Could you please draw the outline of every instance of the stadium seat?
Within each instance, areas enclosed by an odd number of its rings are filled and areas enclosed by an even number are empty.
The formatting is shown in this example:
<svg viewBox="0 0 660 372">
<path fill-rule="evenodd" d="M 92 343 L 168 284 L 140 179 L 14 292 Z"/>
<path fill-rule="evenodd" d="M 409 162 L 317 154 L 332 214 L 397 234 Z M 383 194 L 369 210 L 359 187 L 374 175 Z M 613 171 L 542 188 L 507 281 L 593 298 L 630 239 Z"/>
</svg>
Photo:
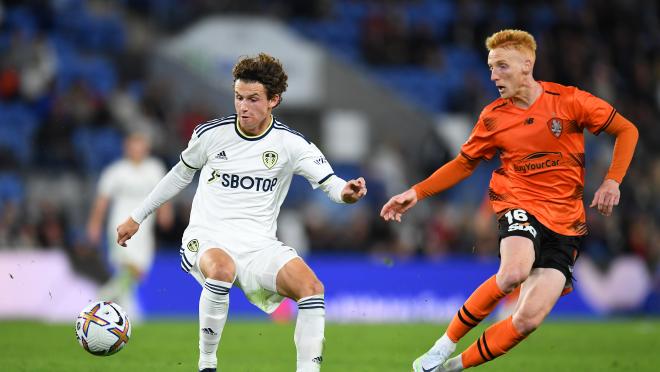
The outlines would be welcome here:
<svg viewBox="0 0 660 372">
<path fill-rule="evenodd" d="M 77 154 L 82 157 L 86 170 L 93 174 L 99 174 L 103 168 L 121 156 L 122 150 L 122 138 L 120 134 L 115 128 L 108 127 L 102 128 L 81 128 L 76 131 L 73 136 L 73 141 Z"/>
</svg>

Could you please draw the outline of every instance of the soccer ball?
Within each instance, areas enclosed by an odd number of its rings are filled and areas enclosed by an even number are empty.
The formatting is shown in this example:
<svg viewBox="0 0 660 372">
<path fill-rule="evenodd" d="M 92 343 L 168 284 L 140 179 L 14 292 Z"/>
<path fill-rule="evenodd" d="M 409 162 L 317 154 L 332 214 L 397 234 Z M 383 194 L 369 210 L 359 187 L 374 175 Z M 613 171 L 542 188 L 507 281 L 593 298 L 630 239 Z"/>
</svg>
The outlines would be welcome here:
<svg viewBox="0 0 660 372">
<path fill-rule="evenodd" d="M 107 301 L 99 301 L 88 304 L 80 313 L 77 319 L 75 327 L 77 340 L 84 349 L 93 355 L 102 356 L 112 355 L 122 349 L 127 343 L 131 335 L 131 324 L 126 314 L 120 306 L 115 303 Z"/>
</svg>

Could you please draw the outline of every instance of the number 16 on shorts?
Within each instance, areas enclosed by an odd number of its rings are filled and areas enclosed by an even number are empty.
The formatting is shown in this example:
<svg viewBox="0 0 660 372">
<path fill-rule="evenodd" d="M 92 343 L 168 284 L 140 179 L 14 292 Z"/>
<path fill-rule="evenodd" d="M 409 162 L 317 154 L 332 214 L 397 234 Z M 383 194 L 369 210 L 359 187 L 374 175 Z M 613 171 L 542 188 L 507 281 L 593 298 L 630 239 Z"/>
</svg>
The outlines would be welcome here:
<svg viewBox="0 0 660 372">
<path fill-rule="evenodd" d="M 510 210 L 503 216 L 506 217 L 508 224 L 508 232 L 521 231 L 525 231 L 531 234 L 535 239 L 537 236 L 537 231 L 532 225 L 528 214 L 525 210 L 519 209 Z"/>
</svg>

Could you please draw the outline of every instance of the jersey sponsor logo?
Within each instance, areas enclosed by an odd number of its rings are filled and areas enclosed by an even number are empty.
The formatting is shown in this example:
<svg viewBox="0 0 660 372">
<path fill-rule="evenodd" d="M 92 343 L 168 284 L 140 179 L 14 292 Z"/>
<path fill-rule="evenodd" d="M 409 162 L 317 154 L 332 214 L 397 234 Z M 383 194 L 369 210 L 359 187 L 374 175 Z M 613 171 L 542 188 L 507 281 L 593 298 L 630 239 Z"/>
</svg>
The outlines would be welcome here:
<svg viewBox="0 0 660 372">
<path fill-rule="evenodd" d="M 508 230 L 509 232 L 516 231 L 524 231 L 529 232 L 535 239 L 537 235 L 537 230 L 530 224 L 528 215 L 526 211 L 522 209 L 513 209 L 515 210 L 510 210 L 506 213 L 504 215 L 507 219 L 509 225 Z"/>
<path fill-rule="evenodd" d="M 210 177 L 207 181 L 208 184 L 218 182 L 221 186 L 234 189 L 239 188 L 247 190 L 250 190 L 266 192 L 270 192 L 274 190 L 278 180 L 276 177 L 272 178 L 255 177 L 247 176 L 242 176 L 234 174 L 223 173 L 217 170 L 213 170 Z"/>
<path fill-rule="evenodd" d="M 327 161 L 325 157 L 319 157 L 314 160 L 314 162 L 315 164 L 320 165 L 327 163 Z"/>
<path fill-rule="evenodd" d="M 227 160 L 226 152 L 223 150 L 217 154 L 216 155 L 215 157 L 216 159 Z"/>
<path fill-rule="evenodd" d="M 514 223 L 510 225 L 509 224 L 508 230 L 509 232 L 516 231 L 522 231 L 529 232 L 534 238 L 537 236 L 537 232 L 535 228 L 528 222 L 524 222 L 526 223 Z"/>
<path fill-rule="evenodd" d="M 197 252 L 199 248 L 199 243 L 197 239 L 193 239 L 187 243 L 187 249 L 192 252 Z"/>
<path fill-rule="evenodd" d="M 276 164 L 278 160 L 278 154 L 274 151 L 267 151 L 262 154 L 262 158 L 263 162 L 268 169 L 274 168 L 272 167 L 276 165 Z"/>
<path fill-rule="evenodd" d="M 563 123 L 561 119 L 554 117 L 547 122 L 547 125 L 552 134 L 558 139 L 561 135 L 563 131 Z"/>
<path fill-rule="evenodd" d="M 526 156 L 523 158 L 513 163 L 514 171 L 518 173 L 527 173 L 535 171 L 544 170 L 558 166 L 561 164 L 562 156 L 561 152 L 537 152 Z"/>
</svg>

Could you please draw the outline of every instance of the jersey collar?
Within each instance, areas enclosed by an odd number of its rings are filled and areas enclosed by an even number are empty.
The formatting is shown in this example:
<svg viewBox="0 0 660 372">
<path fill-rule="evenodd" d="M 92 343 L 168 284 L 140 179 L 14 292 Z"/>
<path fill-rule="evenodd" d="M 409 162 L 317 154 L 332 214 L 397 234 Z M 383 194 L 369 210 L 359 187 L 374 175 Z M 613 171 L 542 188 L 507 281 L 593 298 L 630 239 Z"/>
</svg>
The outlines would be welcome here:
<svg viewBox="0 0 660 372">
<path fill-rule="evenodd" d="M 255 141 L 259 140 L 264 137 L 272 130 L 274 118 L 273 117 L 271 113 L 270 118 L 270 122 L 267 128 L 262 134 L 254 136 L 249 135 L 243 132 L 240 127 L 239 122 L 239 117 L 237 114 L 236 118 L 235 125 L 235 130 L 238 136 L 245 140 L 251 141 Z"/>
</svg>

